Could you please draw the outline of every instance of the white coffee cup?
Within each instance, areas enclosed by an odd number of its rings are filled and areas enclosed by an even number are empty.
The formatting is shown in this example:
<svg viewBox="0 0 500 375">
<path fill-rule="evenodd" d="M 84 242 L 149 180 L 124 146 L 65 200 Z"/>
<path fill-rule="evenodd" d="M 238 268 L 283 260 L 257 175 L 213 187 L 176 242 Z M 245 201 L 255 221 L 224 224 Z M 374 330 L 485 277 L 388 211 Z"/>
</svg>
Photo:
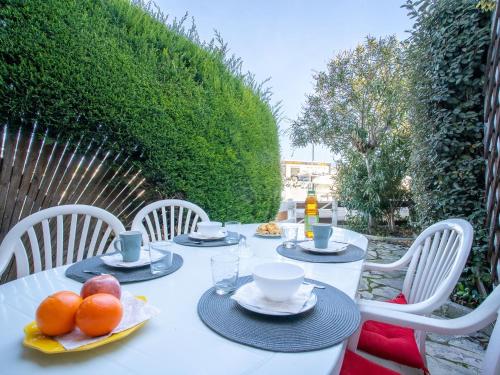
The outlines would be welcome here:
<svg viewBox="0 0 500 375">
<path fill-rule="evenodd" d="M 216 236 L 221 233 L 222 224 L 221 222 L 207 221 L 202 221 L 197 224 L 197 231 L 201 234 L 207 236 Z"/>
<path fill-rule="evenodd" d="M 273 262 L 269 263 L 265 263 L 255 266 L 253 272 L 253 278 L 257 286 L 266 298 L 279 302 L 285 301 L 291 298 L 298 290 L 304 279 L 304 270 L 299 266 L 290 263 L 278 262 Z"/>
</svg>

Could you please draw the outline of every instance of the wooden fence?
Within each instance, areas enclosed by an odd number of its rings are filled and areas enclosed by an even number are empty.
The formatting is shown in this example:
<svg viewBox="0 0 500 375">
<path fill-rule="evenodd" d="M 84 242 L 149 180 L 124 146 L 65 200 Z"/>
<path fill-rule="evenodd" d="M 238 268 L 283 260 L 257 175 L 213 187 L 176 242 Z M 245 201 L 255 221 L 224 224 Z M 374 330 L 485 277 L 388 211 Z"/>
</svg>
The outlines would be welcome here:
<svg viewBox="0 0 500 375">
<path fill-rule="evenodd" d="M 492 27 L 491 42 L 489 50 L 486 70 L 487 74 L 485 90 L 484 135 L 484 156 L 486 161 L 485 184 L 485 191 L 487 222 L 489 236 L 488 245 L 488 256 L 493 282 L 498 284 L 500 271 L 498 268 L 498 263 L 500 251 L 500 188 L 499 184 L 500 180 L 500 99 L 499 95 L 500 83 L 500 52 L 499 48 L 500 40 L 500 9 L 498 5 L 492 20 Z"/>
<path fill-rule="evenodd" d="M 26 216 L 45 208 L 66 204 L 87 204 L 103 208 L 117 216 L 126 226 L 130 224 L 136 211 L 148 200 L 156 199 L 154 189 L 147 188 L 146 179 L 141 175 L 141 170 L 132 163 L 129 156 L 121 152 L 114 152 L 105 139 L 95 139 L 85 142 L 80 139 L 62 141 L 48 129 L 40 131 L 36 124 L 23 126 L 12 126 L 5 123 L 0 130 L 0 242 L 14 225 Z M 15 265 L 12 261 L 10 266 L 1 278 L 0 283 L 15 278 Z"/>
</svg>

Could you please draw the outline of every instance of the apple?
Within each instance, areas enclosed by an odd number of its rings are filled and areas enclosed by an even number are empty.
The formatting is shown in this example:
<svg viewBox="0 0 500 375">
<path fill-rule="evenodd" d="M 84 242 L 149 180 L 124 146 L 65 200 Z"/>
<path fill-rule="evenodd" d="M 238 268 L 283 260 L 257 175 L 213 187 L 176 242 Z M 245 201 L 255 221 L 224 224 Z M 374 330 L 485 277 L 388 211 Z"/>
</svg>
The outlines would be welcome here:
<svg viewBox="0 0 500 375">
<path fill-rule="evenodd" d="M 119 282 L 114 276 L 107 274 L 96 276 L 87 280 L 83 285 L 80 293 L 81 297 L 85 299 L 87 297 L 94 294 L 101 293 L 111 294 L 120 300 L 121 294 L 121 287 Z"/>
</svg>

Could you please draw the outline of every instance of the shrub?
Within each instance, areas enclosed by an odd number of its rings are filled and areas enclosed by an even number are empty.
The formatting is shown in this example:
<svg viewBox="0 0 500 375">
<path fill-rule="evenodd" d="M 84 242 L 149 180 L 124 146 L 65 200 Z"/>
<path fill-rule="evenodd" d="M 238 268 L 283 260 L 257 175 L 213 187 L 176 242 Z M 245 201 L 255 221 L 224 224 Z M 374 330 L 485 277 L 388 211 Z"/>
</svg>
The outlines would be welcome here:
<svg viewBox="0 0 500 375">
<path fill-rule="evenodd" d="M 276 120 L 271 107 L 239 76 L 232 73 L 224 63 L 224 56 L 199 45 L 152 17 L 149 13 L 125 0 L 92 1 L 88 0 L 0 0 L 0 121 L 38 120 L 40 127 L 47 127 L 67 138 L 77 135 L 107 137 L 116 143 L 116 148 L 142 156 L 136 158 L 148 180 L 165 196 L 181 196 L 200 205 L 216 220 L 237 219 L 248 222 L 268 220 L 275 214 L 280 198 L 279 146 Z"/>
<path fill-rule="evenodd" d="M 412 68 L 413 110 L 411 117 L 413 139 L 412 172 L 413 197 L 420 226 L 426 226 L 438 220 L 454 217 L 461 217 L 469 220 L 475 228 L 475 239 L 471 259 L 465 272 L 459 291 L 469 290 L 468 296 L 461 292 L 457 295 L 461 300 L 474 304 L 480 300 L 480 281 L 488 283 L 488 274 L 484 223 L 485 213 L 483 200 L 484 190 L 483 128 L 483 89 L 485 74 L 484 70 L 490 38 L 490 14 L 476 8 L 477 1 L 467 0 L 416 1 L 408 0 L 406 6 L 415 22 L 411 35 L 409 50 L 409 61 Z"/>
</svg>

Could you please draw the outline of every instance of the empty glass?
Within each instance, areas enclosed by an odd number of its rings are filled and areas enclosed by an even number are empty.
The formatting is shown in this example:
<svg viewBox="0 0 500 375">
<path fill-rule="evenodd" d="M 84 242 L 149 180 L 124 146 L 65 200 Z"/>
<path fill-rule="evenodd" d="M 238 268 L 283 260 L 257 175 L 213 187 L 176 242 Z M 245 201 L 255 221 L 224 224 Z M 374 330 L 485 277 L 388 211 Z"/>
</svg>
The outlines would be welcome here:
<svg viewBox="0 0 500 375">
<path fill-rule="evenodd" d="M 216 294 L 223 295 L 236 290 L 239 268 L 239 257 L 233 254 L 220 254 L 212 256 L 211 260 L 212 276 Z"/>
<path fill-rule="evenodd" d="M 241 227 L 241 223 L 236 221 L 228 221 L 227 223 L 226 221 L 224 226 L 227 233 L 226 240 L 226 242 L 235 244 L 239 243 L 240 237 Z"/>
<path fill-rule="evenodd" d="M 169 269 L 172 265 L 173 257 L 173 253 L 171 250 L 172 242 L 168 241 L 159 241 L 157 242 L 150 242 L 148 248 L 149 248 L 150 266 L 151 274 L 157 274 L 162 273 Z"/>
<path fill-rule="evenodd" d="M 288 248 L 292 248 L 296 246 L 296 242 L 298 237 L 298 227 L 296 226 L 282 226 L 281 229 L 281 235 L 284 242 L 283 243 L 283 247 Z"/>
<path fill-rule="evenodd" d="M 253 256 L 253 252 L 251 248 L 248 244 L 245 237 L 242 237 L 239 242 L 238 247 L 238 254 L 240 258 L 248 258 Z"/>
</svg>

